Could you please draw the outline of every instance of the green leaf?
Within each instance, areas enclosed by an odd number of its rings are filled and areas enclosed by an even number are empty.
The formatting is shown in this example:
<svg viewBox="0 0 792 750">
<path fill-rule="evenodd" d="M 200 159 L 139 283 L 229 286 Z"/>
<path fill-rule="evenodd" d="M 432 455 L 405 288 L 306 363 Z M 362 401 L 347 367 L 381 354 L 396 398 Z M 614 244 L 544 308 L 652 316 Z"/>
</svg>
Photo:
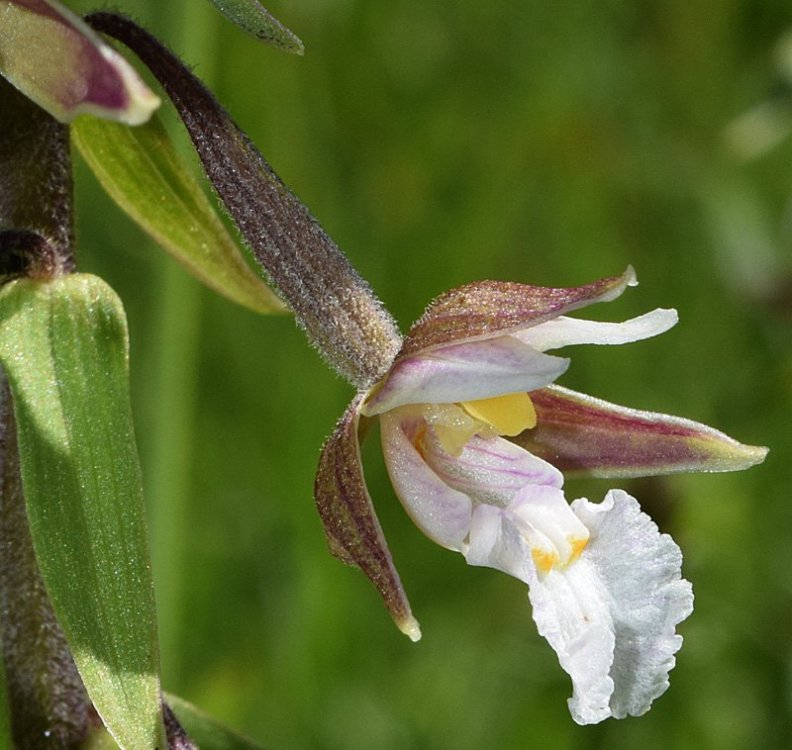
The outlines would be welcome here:
<svg viewBox="0 0 792 750">
<path fill-rule="evenodd" d="M 155 116 L 147 124 L 134 128 L 94 118 L 79 118 L 71 127 L 72 139 L 101 184 L 119 206 L 167 251 L 196 277 L 215 291 L 248 308 L 261 313 L 279 313 L 287 310 L 280 300 L 246 263 L 236 243 L 225 227 L 195 178 L 179 157 L 161 121 Z"/>
<path fill-rule="evenodd" d="M 175 715 L 188 734 L 202 750 L 262 750 L 260 745 L 234 732 L 221 724 L 189 703 L 173 695 L 167 695 L 166 700 Z"/>
<path fill-rule="evenodd" d="M 141 473 L 133 431 L 128 386 L 128 342 L 125 315 L 118 297 L 102 280 L 88 275 L 65 275 L 49 281 L 18 280 L 0 290 L 0 358 L 11 387 L 17 421 L 22 478 L 34 548 L 45 584 L 88 693 L 106 726 L 124 750 L 150 750 L 163 747 L 155 609 L 143 504 Z"/>
<path fill-rule="evenodd" d="M 210 0 L 224 16 L 243 29 L 260 40 L 285 52 L 300 55 L 304 54 L 304 46 L 302 41 L 289 29 L 280 22 L 256 0 Z"/>
</svg>

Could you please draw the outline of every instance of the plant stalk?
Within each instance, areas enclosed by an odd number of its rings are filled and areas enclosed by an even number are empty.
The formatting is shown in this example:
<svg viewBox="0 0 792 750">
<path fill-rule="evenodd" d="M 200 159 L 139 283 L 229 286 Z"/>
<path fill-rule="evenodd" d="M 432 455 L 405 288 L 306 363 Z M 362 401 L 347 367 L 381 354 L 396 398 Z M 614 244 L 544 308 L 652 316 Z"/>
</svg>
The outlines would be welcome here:
<svg viewBox="0 0 792 750">
<path fill-rule="evenodd" d="M 18 750 L 72 750 L 84 740 L 90 728 L 96 725 L 97 718 L 71 656 L 66 639 L 58 623 L 38 568 L 30 534 L 20 471 L 15 422 L 10 392 L 5 376 L 0 370 L 0 629 L 13 739 Z"/>
<path fill-rule="evenodd" d="M 44 277 L 73 272 L 75 268 L 73 249 L 73 185 L 68 128 L 57 121 L 0 77 L 0 111 L 3 117 L 0 132 L 0 231 L 8 241 L 0 241 L 0 270 L 9 275 Z M 24 260 L 19 269 L 14 268 L 14 259 L 21 254 Z M 24 239 L 26 234 L 31 235 L 25 244 Z M 30 241 L 37 236 L 40 241 Z M 23 246 L 18 247 L 21 238 Z"/>
</svg>

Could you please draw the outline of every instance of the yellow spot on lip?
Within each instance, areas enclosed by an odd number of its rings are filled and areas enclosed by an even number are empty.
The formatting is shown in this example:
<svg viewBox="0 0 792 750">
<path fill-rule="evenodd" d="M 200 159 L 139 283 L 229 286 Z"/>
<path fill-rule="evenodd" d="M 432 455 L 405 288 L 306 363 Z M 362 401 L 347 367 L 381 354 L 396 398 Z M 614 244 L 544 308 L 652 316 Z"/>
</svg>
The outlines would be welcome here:
<svg viewBox="0 0 792 750">
<path fill-rule="evenodd" d="M 534 563 L 538 571 L 543 574 L 547 574 L 559 561 L 558 555 L 553 551 L 549 552 L 544 550 L 533 548 L 531 552 Z"/>
<path fill-rule="evenodd" d="M 565 569 L 576 561 L 580 556 L 588 543 L 588 537 L 574 537 L 570 536 L 567 539 L 571 549 L 569 556 L 562 561 L 557 551 L 538 548 L 534 548 L 530 551 L 537 570 L 540 574 L 547 574 L 554 568 Z"/>
<path fill-rule="evenodd" d="M 578 559 L 587 545 L 588 543 L 588 537 L 575 537 L 568 540 L 571 548 L 571 552 L 569 558 L 566 563 L 566 565 L 570 565 Z"/>
<path fill-rule="evenodd" d="M 469 415 L 493 427 L 499 435 L 515 436 L 536 426 L 537 418 L 534 406 L 528 394 L 523 392 L 519 392 L 480 400 L 461 402 L 461 406 Z"/>
</svg>

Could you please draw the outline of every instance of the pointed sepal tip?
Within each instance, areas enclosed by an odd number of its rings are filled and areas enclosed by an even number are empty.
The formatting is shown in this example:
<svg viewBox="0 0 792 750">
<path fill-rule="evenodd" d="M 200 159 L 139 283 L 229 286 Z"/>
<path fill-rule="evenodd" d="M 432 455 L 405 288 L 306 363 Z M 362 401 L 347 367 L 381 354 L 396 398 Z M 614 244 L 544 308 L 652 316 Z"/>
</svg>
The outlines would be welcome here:
<svg viewBox="0 0 792 750">
<path fill-rule="evenodd" d="M 400 631 L 404 634 L 413 642 L 421 641 L 422 635 L 419 623 L 412 615 L 394 621 Z"/>
</svg>

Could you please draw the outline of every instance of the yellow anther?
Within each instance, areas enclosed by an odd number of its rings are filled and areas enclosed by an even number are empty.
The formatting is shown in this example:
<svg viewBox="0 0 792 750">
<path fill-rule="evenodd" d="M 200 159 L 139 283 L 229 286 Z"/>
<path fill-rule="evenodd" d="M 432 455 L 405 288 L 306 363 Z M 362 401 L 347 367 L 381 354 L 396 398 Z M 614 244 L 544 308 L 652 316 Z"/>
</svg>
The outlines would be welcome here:
<svg viewBox="0 0 792 750">
<path fill-rule="evenodd" d="M 433 426 L 435 434 L 443 449 L 452 456 L 459 456 L 466 443 L 477 433 L 476 424 L 470 428 L 464 428 L 439 424 Z"/>
<path fill-rule="evenodd" d="M 493 427 L 499 435 L 514 436 L 518 435 L 527 429 L 535 427 L 537 422 L 536 412 L 528 393 L 520 392 L 491 398 L 464 402 L 460 404 L 469 415 Z"/>
<path fill-rule="evenodd" d="M 459 456 L 467 442 L 475 435 L 493 431 L 490 427 L 481 421 L 472 417 L 456 405 L 452 404 L 434 404 L 423 407 L 422 416 L 426 421 L 443 450 L 453 456 Z"/>
</svg>

